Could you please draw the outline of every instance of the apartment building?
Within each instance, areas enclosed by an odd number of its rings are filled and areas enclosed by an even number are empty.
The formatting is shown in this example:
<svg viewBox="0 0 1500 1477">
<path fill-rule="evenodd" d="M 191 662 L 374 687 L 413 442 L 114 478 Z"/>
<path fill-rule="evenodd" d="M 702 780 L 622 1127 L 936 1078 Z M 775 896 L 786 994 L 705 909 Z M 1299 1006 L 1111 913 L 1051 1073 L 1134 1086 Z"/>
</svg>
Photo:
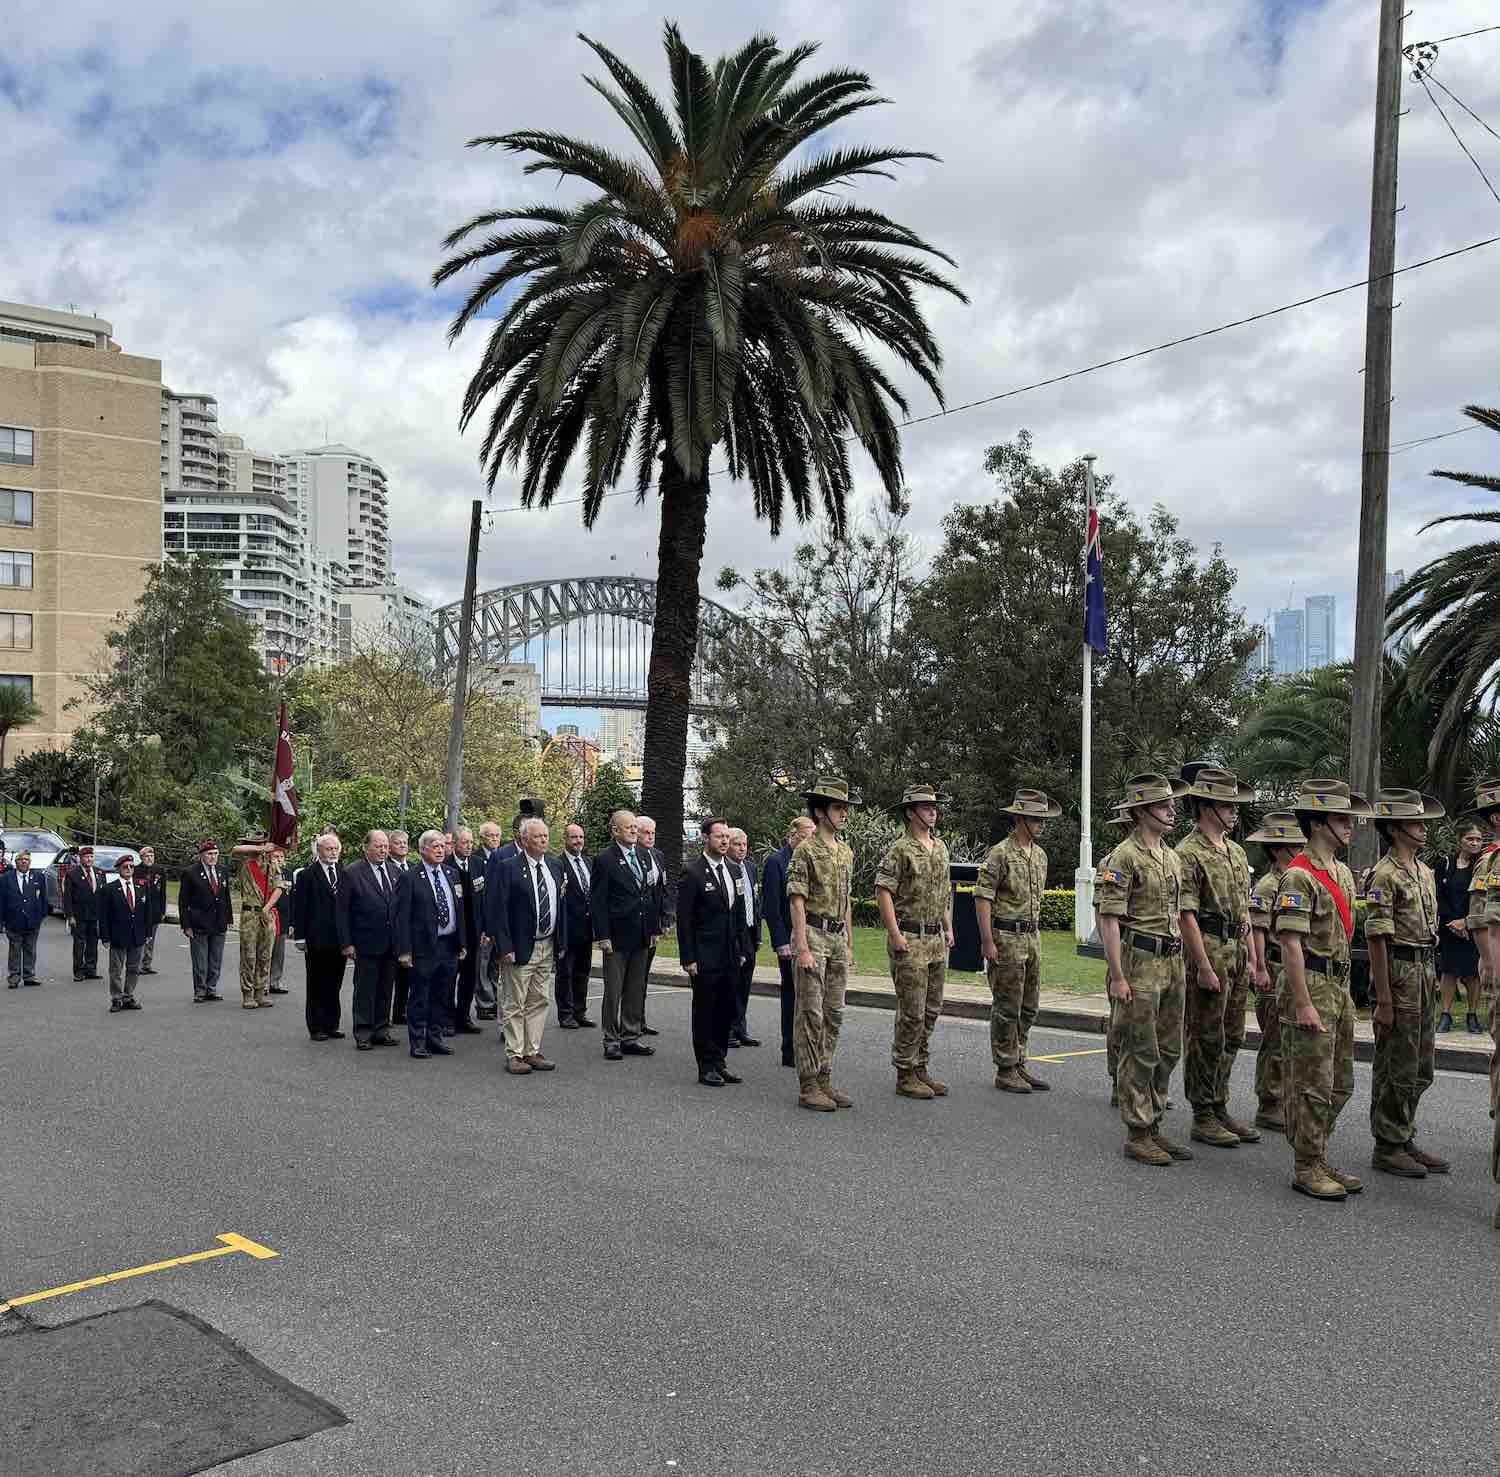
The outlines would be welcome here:
<svg viewBox="0 0 1500 1477">
<path fill-rule="evenodd" d="M 63 747 L 91 712 L 86 702 L 70 710 L 67 703 L 84 697 L 80 679 L 104 666 L 107 634 L 123 622 L 145 588 L 147 570 L 162 559 L 160 456 L 161 361 L 123 353 L 114 341 L 112 324 L 98 317 L 0 301 L 0 682 L 23 689 L 44 711 L 37 723 L 10 735 L 7 758 L 42 748 Z"/>
<path fill-rule="evenodd" d="M 416 646 L 425 651 L 435 652 L 435 629 L 432 603 L 397 583 L 387 583 L 379 586 L 353 586 L 343 589 L 339 595 L 340 634 L 339 639 L 340 659 L 349 660 L 360 641 Z"/>
<path fill-rule="evenodd" d="M 317 547 L 348 568 L 351 585 L 374 587 L 388 585 L 393 578 L 386 474 L 372 458 L 340 442 L 329 445 L 284 453 L 289 498 L 296 506 L 305 544 Z"/>
</svg>

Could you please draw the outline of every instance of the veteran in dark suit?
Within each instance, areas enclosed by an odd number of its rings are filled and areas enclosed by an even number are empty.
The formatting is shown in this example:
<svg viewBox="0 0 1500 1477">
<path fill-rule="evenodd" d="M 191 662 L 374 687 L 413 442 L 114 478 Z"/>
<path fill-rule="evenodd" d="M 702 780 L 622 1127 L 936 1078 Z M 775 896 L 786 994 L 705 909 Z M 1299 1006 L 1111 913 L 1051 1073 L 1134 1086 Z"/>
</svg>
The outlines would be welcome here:
<svg viewBox="0 0 1500 1477">
<path fill-rule="evenodd" d="M 98 910 L 99 898 L 108 880 L 103 871 L 94 865 L 94 850 L 90 844 L 79 847 L 78 862 L 64 875 L 62 890 L 62 908 L 72 934 L 73 948 L 73 976 L 75 981 L 98 979 L 98 947 L 99 941 Z"/>
<path fill-rule="evenodd" d="M 374 830 L 367 833 L 363 859 L 344 869 L 335 907 L 339 945 L 344 957 L 354 961 L 352 1016 L 356 1047 L 363 1049 L 396 1044 L 389 1027 L 396 967 L 395 924 L 401 891 L 410 883 L 409 873 L 389 871 L 387 864 L 389 841 L 385 832 Z"/>
<path fill-rule="evenodd" d="M 726 823 L 714 817 L 702 823 L 703 855 L 686 865 L 679 880 L 677 922 L 680 961 L 692 980 L 692 1039 L 700 1082 L 713 1088 L 742 1080 L 725 1065 L 736 1008 L 735 987 L 741 954 L 741 925 L 736 916 L 736 871 L 726 856 L 730 833 Z"/>
<path fill-rule="evenodd" d="M 794 1067 L 793 1026 L 795 1015 L 795 963 L 790 912 L 786 891 L 788 871 L 794 850 L 814 832 L 815 826 L 807 816 L 799 816 L 789 825 L 786 844 L 766 860 L 762 883 L 762 910 L 770 943 L 776 955 L 781 979 L 781 1060 L 784 1067 Z"/>
<path fill-rule="evenodd" d="M 637 848 L 643 864 L 656 915 L 652 928 L 652 940 L 647 961 L 647 978 L 648 994 L 650 974 L 656 954 L 656 940 L 672 926 L 675 915 L 675 909 L 666 871 L 664 854 L 655 845 L 656 823 L 653 817 L 637 815 Z M 642 1006 L 642 1035 L 654 1036 L 660 1033 L 646 1021 L 646 1004 Z"/>
<path fill-rule="evenodd" d="M 402 878 L 395 916 L 395 947 L 398 961 L 409 969 L 409 989 L 406 1013 L 410 1053 L 416 1059 L 454 1054 L 446 1042 L 448 993 L 455 972 L 466 951 L 462 893 L 445 865 L 446 848 L 442 831 L 426 830 L 419 839 L 420 860 Z"/>
<path fill-rule="evenodd" d="M 623 808 L 610 815 L 611 844 L 595 858 L 591 873 L 590 899 L 594 934 L 603 954 L 604 995 L 601 1013 L 605 1059 L 618 1060 L 624 1055 L 652 1055 L 655 1049 L 642 1041 L 648 962 L 658 912 L 637 847 L 636 816 Z"/>
<path fill-rule="evenodd" d="M 483 897 L 482 871 L 475 853 L 473 831 L 462 826 L 454 835 L 453 849 L 445 864 L 453 883 L 460 890 L 463 907 L 465 953 L 459 963 L 448 993 L 447 1006 L 449 1034 L 479 1034 L 481 1029 L 471 1019 L 476 992 L 479 962 L 479 942 L 483 927 L 482 911 L 479 901 Z"/>
<path fill-rule="evenodd" d="M 735 990 L 736 1010 L 730 1036 L 730 1046 L 756 1047 L 762 1043 L 749 1034 L 747 1015 L 756 957 L 760 942 L 762 918 L 756 891 L 756 868 L 748 856 L 748 835 L 743 830 L 731 827 L 728 858 L 736 890 L 734 917 L 739 960 L 736 970 Z"/>
<path fill-rule="evenodd" d="M 182 875 L 178 901 L 180 925 L 189 943 L 195 1003 L 222 1001 L 218 988 L 225 940 L 232 913 L 232 902 L 227 871 L 219 865 L 219 847 L 215 840 L 205 838 L 198 843 L 199 862 Z"/>
<path fill-rule="evenodd" d="M 340 865 L 341 843 L 336 834 L 326 833 L 315 841 L 314 860 L 297 872 L 292 897 L 292 934 L 304 953 L 306 980 L 305 1021 L 312 1041 L 342 1040 L 340 994 L 347 962 L 341 950 L 338 936 L 337 901 L 343 870 Z"/>
<path fill-rule="evenodd" d="M 547 855 L 549 831 L 545 821 L 534 817 L 524 820 L 521 837 L 522 853 L 507 864 L 504 912 L 496 916 L 495 949 L 500 957 L 505 1001 L 503 1012 L 507 1072 L 516 1075 L 553 1070 L 556 1065 L 542 1055 L 541 1044 L 547 1011 L 549 987 L 555 976 L 555 955 L 566 948 L 568 875 L 560 861 Z"/>
<path fill-rule="evenodd" d="M 134 879 L 134 858 L 126 854 L 116 862 L 118 881 L 102 889 L 98 897 L 99 936 L 109 949 L 110 1012 L 141 1009 L 135 997 L 142 952 L 149 933 L 151 913 L 148 897 L 136 886 Z"/>
<path fill-rule="evenodd" d="M 582 826 L 571 822 L 565 829 L 564 850 L 559 862 L 567 882 L 563 904 L 566 927 L 566 945 L 558 955 L 555 988 L 559 1027 L 568 1029 L 593 1027 L 595 1023 L 586 1016 L 588 986 L 594 942 L 590 896 L 591 863 L 584 853 L 585 835 Z"/>
<path fill-rule="evenodd" d="M 22 850 L 15 855 L 14 865 L 0 874 L 0 918 L 3 922 L 8 942 L 7 968 L 9 989 L 41 985 L 37 974 L 37 945 L 40 929 L 49 912 L 44 880 L 41 874 L 32 872 L 30 851 Z"/>
</svg>

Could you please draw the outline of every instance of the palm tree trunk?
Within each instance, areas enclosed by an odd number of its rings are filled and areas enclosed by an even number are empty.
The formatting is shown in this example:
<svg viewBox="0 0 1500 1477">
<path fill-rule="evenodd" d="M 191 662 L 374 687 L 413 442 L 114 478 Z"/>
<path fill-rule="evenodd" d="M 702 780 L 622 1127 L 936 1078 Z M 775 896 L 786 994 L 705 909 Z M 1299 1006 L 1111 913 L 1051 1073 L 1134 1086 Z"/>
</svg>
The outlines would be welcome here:
<svg viewBox="0 0 1500 1477">
<path fill-rule="evenodd" d="M 681 867 L 685 772 L 692 671 L 697 646 L 699 617 L 699 580 L 706 533 L 707 478 L 691 480 L 683 476 L 670 453 L 666 454 L 660 478 L 661 510 L 656 601 L 648 680 L 648 697 L 643 759 L 642 811 L 657 821 L 657 844 L 663 853 L 670 883 L 674 887 Z"/>
</svg>

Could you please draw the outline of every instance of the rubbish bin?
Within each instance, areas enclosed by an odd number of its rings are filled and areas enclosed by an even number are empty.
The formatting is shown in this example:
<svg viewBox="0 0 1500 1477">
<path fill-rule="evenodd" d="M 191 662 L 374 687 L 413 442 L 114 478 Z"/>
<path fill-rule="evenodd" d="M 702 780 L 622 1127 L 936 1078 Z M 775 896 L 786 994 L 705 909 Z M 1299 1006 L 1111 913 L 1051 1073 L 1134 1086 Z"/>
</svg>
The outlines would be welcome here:
<svg viewBox="0 0 1500 1477">
<path fill-rule="evenodd" d="M 948 969 L 970 972 L 981 972 L 984 968 L 975 907 L 974 890 L 980 868 L 978 863 L 950 863 L 951 900 L 954 936 L 954 945 L 949 954 Z"/>
</svg>

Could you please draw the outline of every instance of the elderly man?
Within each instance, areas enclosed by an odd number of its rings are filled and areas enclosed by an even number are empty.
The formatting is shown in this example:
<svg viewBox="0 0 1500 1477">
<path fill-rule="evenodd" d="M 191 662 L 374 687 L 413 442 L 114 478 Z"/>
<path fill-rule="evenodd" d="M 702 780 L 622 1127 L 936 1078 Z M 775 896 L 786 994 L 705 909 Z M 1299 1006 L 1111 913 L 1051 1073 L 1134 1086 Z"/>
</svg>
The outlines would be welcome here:
<svg viewBox="0 0 1500 1477">
<path fill-rule="evenodd" d="M 481 870 L 475 852 L 475 839 L 471 828 L 462 827 L 452 834 L 452 853 L 444 860 L 450 876 L 460 890 L 464 916 L 464 954 L 451 984 L 447 1003 L 449 1034 L 479 1034 L 481 1029 L 471 1021 L 479 960 L 479 940 L 484 927 L 480 902 L 483 897 Z M 447 848 L 447 836 L 445 832 L 445 852 Z"/>
<path fill-rule="evenodd" d="M 134 858 L 128 854 L 117 861 L 118 883 L 103 889 L 99 898 L 98 917 L 101 940 L 108 946 L 110 1007 L 111 1013 L 141 1009 L 135 993 L 149 918 L 147 902 L 134 884 Z"/>
<path fill-rule="evenodd" d="M 410 840 L 408 832 L 398 829 L 388 833 L 389 847 L 386 870 L 394 878 L 411 869 L 415 864 L 410 856 Z M 398 963 L 393 988 L 392 1020 L 395 1025 L 405 1023 L 411 971 Z"/>
<path fill-rule="evenodd" d="M 16 854 L 13 865 L 0 874 L 0 913 L 8 939 L 8 987 L 14 989 L 25 986 L 35 987 L 41 984 L 36 972 L 36 951 L 40 928 L 49 911 L 43 878 L 31 871 L 30 851 L 22 850 Z"/>
<path fill-rule="evenodd" d="M 411 1057 L 419 1059 L 454 1054 L 445 1041 L 447 1018 L 446 1001 L 450 982 L 466 951 L 462 895 L 445 866 L 445 846 L 443 832 L 428 829 L 419 837 L 420 863 L 402 877 L 395 915 L 395 946 L 398 962 L 410 970 L 410 985 L 406 1013 Z"/>
<path fill-rule="evenodd" d="M 75 981 L 93 980 L 101 978 L 98 972 L 98 954 L 99 934 L 98 911 L 100 895 L 107 881 L 104 872 L 94 865 L 94 850 L 90 844 L 79 848 L 77 864 L 64 875 L 62 890 L 62 908 L 72 934 L 73 950 L 73 976 Z"/>
<path fill-rule="evenodd" d="M 305 1021 L 312 1041 L 342 1040 L 340 994 L 347 962 L 338 943 L 337 900 L 342 872 L 340 865 L 341 843 L 337 835 L 330 832 L 316 838 L 313 862 L 296 873 L 293 895 L 292 932 L 305 953 L 306 985 Z"/>
<path fill-rule="evenodd" d="M 198 842 L 199 862 L 182 875 L 179 887 L 179 916 L 182 930 L 189 944 L 195 1003 L 217 1002 L 223 999 L 218 989 L 225 939 L 232 913 L 232 902 L 227 871 L 219 864 L 219 847 L 215 840 L 204 838 Z"/>
<path fill-rule="evenodd" d="M 656 822 L 651 816 L 637 815 L 637 849 L 646 873 L 647 884 L 652 894 L 656 915 L 646 967 L 648 991 L 651 968 L 654 963 L 657 939 L 672 926 L 675 912 L 667 881 L 664 855 L 656 846 Z M 646 1003 L 642 1005 L 641 1029 L 643 1037 L 659 1035 L 658 1030 L 648 1024 L 646 1017 Z"/>
<path fill-rule="evenodd" d="M 726 1058 L 736 1013 L 736 990 L 743 924 L 739 901 L 740 878 L 726 857 L 732 833 L 722 820 L 710 817 L 702 822 L 703 854 L 683 868 L 677 926 L 680 959 L 692 983 L 692 1037 L 699 1082 L 710 1087 L 739 1083 L 742 1079 L 727 1068 Z"/>
<path fill-rule="evenodd" d="M 570 823 L 565 827 L 563 852 L 560 863 L 567 882 L 563 905 L 566 924 L 566 945 L 558 951 L 555 987 L 559 1026 L 566 1029 L 591 1028 L 596 1024 L 586 1016 L 587 992 L 593 949 L 593 932 L 590 905 L 590 865 L 584 853 L 586 835 L 580 824 Z"/>
<path fill-rule="evenodd" d="M 501 828 L 497 822 L 489 820 L 481 824 L 479 831 L 479 848 L 475 855 L 475 891 L 478 895 L 479 949 L 475 978 L 475 1018 L 480 1021 L 497 1019 L 499 966 L 484 921 L 487 916 L 483 896 L 490 857 L 501 847 L 503 837 Z"/>
<path fill-rule="evenodd" d="M 594 936 L 603 953 L 604 995 L 601 1012 L 606 1060 L 619 1060 L 624 1055 L 652 1056 L 654 1048 L 641 1040 L 649 955 L 657 913 L 637 846 L 637 820 L 633 812 L 619 808 L 610 817 L 611 844 L 594 859 L 591 875 L 590 898 Z"/>
<path fill-rule="evenodd" d="M 166 870 L 157 864 L 154 848 L 147 843 L 139 848 L 139 862 L 135 870 L 135 883 L 148 902 L 148 934 L 142 953 L 140 975 L 156 974 L 153 963 L 157 931 L 166 914 Z"/>
<path fill-rule="evenodd" d="M 559 861 L 546 855 L 550 835 L 544 820 L 532 817 L 522 822 L 522 854 L 506 864 L 505 907 L 491 915 L 495 947 L 501 958 L 505 1000 L 503 1013 L 507 1071 L 514 1075 L 553 1070 L 556 1065 L 542 1055 L 541 1044 L 548 1004 L 548 985 L 554 975 L 556 952 L 566 948 L 567 910 L 565 904 L 568 877 Z"/>
<path fill-rule="evenodd" d="M 389 839 L 384 831 L 372 830 L 366 834 L 363 859 L 344 870 L 338 891 L 336 913 L 339 946 L 345 958 L 354 960 L 352 1016 L 356 1047 L 361 1050 L 397 1044 L 390 1031 L 392 994 L 396 967 L 395 923 L 403 892 L 410 884 L 409 874 L 388 871 Z"/>
<path fill-rule="evenodd" d="M 786 844 L 766 861 L 762 882 L 762 909 L 771 945 L 775 952 L 781 979 L 781 1062 L 783 1067 L 795 1067 L 793 1035 L 795 1015 L 795 967 L 791 920 L 786 890 L 788 871 L 794 851 L 815 832 L 815 824 L 805 815 L 794 818 L 786 833 Z"/>
<path fill-rule="evenodd" d="M 746 832 L 738 828 L 730 828 L 727 856 L 735 886 L 733 917 L 738 962 L 735 970 L 734 987 L 735 1012 L 728 1044 L 732 1047 L 758 1047 L 761 1042 L 749 1034 L 748 1005 L 752 989 L 756 957 L 760 941 L 762 917 L 756 893 L 756 868 L 748 858 L 749 839 Z"/>
</svg>

